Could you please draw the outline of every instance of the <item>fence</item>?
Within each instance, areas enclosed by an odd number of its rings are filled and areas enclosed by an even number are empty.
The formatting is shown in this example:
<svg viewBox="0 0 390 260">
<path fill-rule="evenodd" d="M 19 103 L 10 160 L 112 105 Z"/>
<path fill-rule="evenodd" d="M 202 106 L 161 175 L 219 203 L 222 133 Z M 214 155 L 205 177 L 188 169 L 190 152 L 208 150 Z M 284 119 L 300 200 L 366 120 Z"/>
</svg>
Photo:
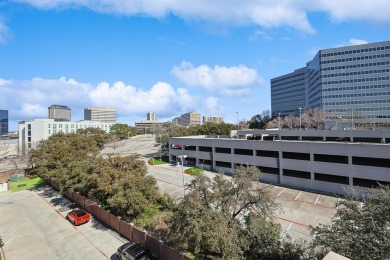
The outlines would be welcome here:
<svg viewBox="0 0 390 260">
<path fill-rule="evenodd" d="M 138 243 L 142 243 L 155 255 L 159 257 L 159 259 L 187 260 L 188 258 L 175 250 L 164 244 L 164 242 L 148 235 L 147 231 L 142 231 L 138 229 L 131 224 L 124 221 L 120 218 L 110 213 L 109 211 L 102 208 L 94 201 L 83 196 L 76 192 L 72 192 L 67 189 L 64 193 L 67 197 L 79 205 L 93 215 L 97 219 L 101 222 L 110 228 L 114 230 L 122 236 L 131 241 Z M 48 179 L 45 181 L 58 190 L 59 190 L 59 185 L 54 180 Z"/>
</svg>

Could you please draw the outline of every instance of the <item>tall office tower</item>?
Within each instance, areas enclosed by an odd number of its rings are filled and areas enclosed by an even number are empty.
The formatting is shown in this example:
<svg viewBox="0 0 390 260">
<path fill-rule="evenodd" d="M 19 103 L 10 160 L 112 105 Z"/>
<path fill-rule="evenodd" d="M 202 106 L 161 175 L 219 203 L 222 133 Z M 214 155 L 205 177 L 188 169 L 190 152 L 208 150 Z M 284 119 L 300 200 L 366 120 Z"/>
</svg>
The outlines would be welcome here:
<svg viewBox="0 0 390 260">
<path fill-rule="evenodd" d="M 71 109 L 66 106 L 60 105 L 51 105 L 48 109 L 48 115 L 49 119 L 54 119 L 54 121 L 65 122 L 71 121 Z"/>
<path fill-rule="evenodd" d="M 203 124 L 208 123 L 212 123 L 219 124 L 224 122 L 222 116 L 203 116 Z"/>
<path fill-rule="evenodd" d="M 192 126 L 201 125 L 201 116 L 199 113 L 195 112 L 191 112 L 181 115 L 180 120 L 180 124 L 184 126 Z"/>
<path fill-rule="evenodd" d="M 113 108 L 85 108 L 84 111 L 84 120 L 95 121 L 103 123 L 116 123 L 116 110 Z"/>
<path fill-rule="evenodd" d="M 306 67 L 298 69 L 292 73 L 271 79 L 271 104 L 272 116 L 293 114 L 299 115 L 299 108 L 305 109 L 319 107 L 326 111 L 329 119 L 337 120 L 337 118 L 351 119 L 358 118 L 366 124 L 390 122 L 390 41 L 352 46 L 320 50 L 311 61 L 307 62 Z"/>
<path fill-rule="evenodd" d="M 157 120 L 156 115 L 154 112 L 151 112 L 147 113 L 147 120 L 152 121 L 156 121 Z"/>
<path fill-rule="evenodd" d="M 0 110 L 0 134 L 7 134 L 9 132 L 8 125 L 8 110 Z"/>
</svg>

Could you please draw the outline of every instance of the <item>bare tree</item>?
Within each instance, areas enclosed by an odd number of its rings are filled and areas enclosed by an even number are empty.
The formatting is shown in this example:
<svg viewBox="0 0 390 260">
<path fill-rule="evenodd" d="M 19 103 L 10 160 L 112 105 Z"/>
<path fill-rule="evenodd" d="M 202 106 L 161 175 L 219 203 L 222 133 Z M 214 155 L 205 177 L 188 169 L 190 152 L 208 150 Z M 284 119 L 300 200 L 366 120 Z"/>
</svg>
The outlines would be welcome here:
<svg viewBox="0 0 390 260">
<path fill-rule="evenodd" d="M 290 128 L 291 128 L 292 130 L 297 123 L 297 119 L 299 122 L 299 118 L 298 120 L 295 116 L 292 115 L 290 115 L 283 118 L 283 120 L 284 124 Z"/>
<path fill-rule="evenodd" d="M 324 123 L 328 116 L 326 111 L 324 109 L 317 107 L 313 109 L 312 110 L 312 117 L 314 122 L 317 127 L 318 130 L 323 123 L 324 125 Z"/>
</svg>

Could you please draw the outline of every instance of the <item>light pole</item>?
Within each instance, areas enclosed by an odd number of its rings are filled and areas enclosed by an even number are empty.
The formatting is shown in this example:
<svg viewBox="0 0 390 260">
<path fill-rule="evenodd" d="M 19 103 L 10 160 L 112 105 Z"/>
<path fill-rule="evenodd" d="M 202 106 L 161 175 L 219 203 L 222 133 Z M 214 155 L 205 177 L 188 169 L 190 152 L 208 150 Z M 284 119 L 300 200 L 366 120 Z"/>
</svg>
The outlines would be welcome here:
<svg viewBox="0 0 390 260">
<path fill-rule="evenodd" d="M 301 129 L 301 115 L 302 109 L 303 108 L 299 107 L 300 115 L 300 131 Z"/>
<path fill-rule="evenodd" d="M 184 159 L 188 156 L 186 155 L 181 155 L 177 156 L 181 159 L 182 170 L 183 186 L 183 193 L 185 197 L 185 184 L 184 173 L 184 169 L 183 167 L 184 163 Z"/>
<path fill-rule="evenodd" d="M 278 113 L 279 117 L 278 120 L 279 118 L 279 130 L 281 130 L 281 113 Z"/>
<path fill-rule="evenodd" d="M 236 112 L 237 118 L 237 132 L 239 130 L 239 125 L 238 116 L 239 112 Z M 237 134 L 238 134 L 239 133 L 237 133 Z"/>
</svg>

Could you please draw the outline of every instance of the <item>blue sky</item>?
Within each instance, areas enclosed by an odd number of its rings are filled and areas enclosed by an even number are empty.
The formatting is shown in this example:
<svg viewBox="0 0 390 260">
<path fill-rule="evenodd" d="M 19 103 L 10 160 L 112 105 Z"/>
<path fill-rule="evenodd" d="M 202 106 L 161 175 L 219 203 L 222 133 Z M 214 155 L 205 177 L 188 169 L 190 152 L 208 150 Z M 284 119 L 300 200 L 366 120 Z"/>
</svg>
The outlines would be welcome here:
<svg viewBox="0 0 390 260">
<path fill-rule="evenodd" d="M 114 107 L 117 111 L 118 122 L 134 125 L 134 121 L 145 120 L 147 112 L 155 112 L 160 120 L 168 120 L 187 112 L 196 111 L 204 115 L 222 115 L 227 122 L 236 122 L 236 111 L 241 121 L 270 108 L 270 79 L 290 72 L 305 65 L 320 49 L 390 40 L 390 2 L 386 0 L 340 0 L 284 0 L 278 1 L 266 0 L 226 1 L 206 0 L 93 0 L 1 0 L 0 5 L 0 108 L 9 110 L 10 130 L 17 130 L 17 121 L 47 117 L 47 108 L 53 104 L 66 105 L 72 109 L 72 121 L 83 120 L 83 109 L 87 107 Z"/>
</svg>

